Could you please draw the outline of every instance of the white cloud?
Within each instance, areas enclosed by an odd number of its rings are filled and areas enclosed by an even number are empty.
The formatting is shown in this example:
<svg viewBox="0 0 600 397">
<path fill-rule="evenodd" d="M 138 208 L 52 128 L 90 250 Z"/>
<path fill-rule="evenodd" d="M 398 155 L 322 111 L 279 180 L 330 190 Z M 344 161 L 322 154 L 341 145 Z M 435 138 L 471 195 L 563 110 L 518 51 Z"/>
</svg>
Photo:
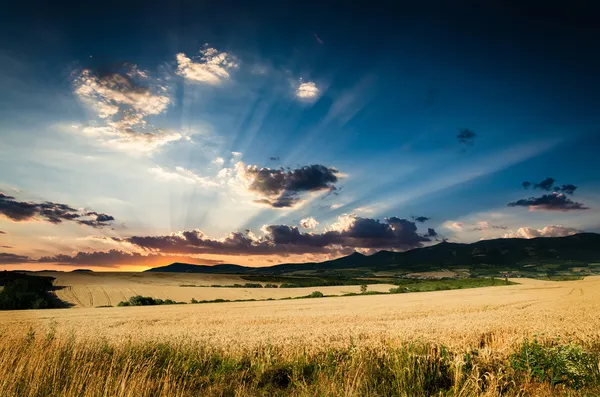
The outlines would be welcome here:
<svg viewBox="0 0 600 397">
<path fill-rule="evenodd" d="M 337 221 L 332 224 L 327 230 L 341 232 L 349 230 L 355 222 L 357 217 L 356 214 L 345 214 L 338 216 Z"/>
<path fill-rule="evenodd" d="M 149 124 L 146 120 L 146 116 L 157 115 L 165 112 L 171 102 L 170 97 L 164 93 L 169 90 L 157 80 L 150 79 L 148 73 L 140 70 L 134 65 L 123 65 L 111 73 L 100 76 L 87 69 L 82 70 L 74 79 L 74 91 L 77 96 L 96 113 L 100 122 L 83 127 L 73 126 L 72 132 L 80 132 L 84 135 L 94 138 L 98 144 L 119 150 L 135 153 L 152 153 L 168 143 L 182 139 L 187 137 L 178 132 L 161 130 Z"/>
<path fill-rule="evenodd" d="M 442 226 L 450 230 L 457 232 L 463 231 L 465 227 L 465 225 L 461 222 L 451 221 L 447 221 L 443 223 Z"/>
<path fill-rule="evenodd" d="M 527 227 L 520 228 L 515 232 L 508 233 L 503 236 L 503 238 L 525 238 L 527 239 L 539 237 L 560 237 L 572 235 L 582 231 L 572 228 L 563 227 L 559 225 L 550 225 L 540 229 L 535 229 Z"/>
<path fill-rule="evenodd" d="M 306 229 L 315 229 L 319 223 L 316 219 L 312 217 L 302 219 L 299 223 L 300 225 L 301 226 Z"/>
<path fill-rule="evenodd" d="M 319 93 L 319 89 L 316 86 L 314 82 L 306 82 L 300 84 L 296 91 L 296 95 L 298 98 L 305 99 L 312 99 L 316 97 Z"/>
<path fill-rule="evenodd" d="M 164 181 L 185 183 L 188 184 L 198 184 L 205 187 L 215 187 L 219 184 L 211 178 L 202 177 L 189 170 L 182 167 L 175 167 L 175 171 L 170 171 L 158 166 L 147 169 L 149 172 L 157 177 L 157 179 Z"/>
<path fill-rule="evenodd" d="M 80 130 L 83 135 L 96 139 L 99 145 L 128 152 L 132 154 L 149 154 L 155 152 L 163 146 L 171 142 L 180 140 L 183 136 L 179 133 L 174 131 L 138 132 L 120 129 L 112 125 L 97 127 L 88 126 Z"/>
<path fill-rule="evenodd" d="M 344 206 L 344 204 L 337 203 L 330 205 L 330 209 L 335 210 L 340 208 Z"/>
<path fill-rule="evenodd" d="M 217 157 L 211 162 L 214 164 L 218 166 L 223 166 L 224 164 L 224 159 L 221 157 Z"/>
<path fill-rule="evenodd" d="M 176 73 L 189 80 L 215 85 L 219 84 L 230 77 L 229 70 L 237 68 L 238 64 L 234 62 L 226 52 L 220 52 L 212 47 L 200 50 L 201 56 L 197 59 L 192 59 L 181 53 L 177 54 L 176 58 L 178 66 Z"/>
</svg>

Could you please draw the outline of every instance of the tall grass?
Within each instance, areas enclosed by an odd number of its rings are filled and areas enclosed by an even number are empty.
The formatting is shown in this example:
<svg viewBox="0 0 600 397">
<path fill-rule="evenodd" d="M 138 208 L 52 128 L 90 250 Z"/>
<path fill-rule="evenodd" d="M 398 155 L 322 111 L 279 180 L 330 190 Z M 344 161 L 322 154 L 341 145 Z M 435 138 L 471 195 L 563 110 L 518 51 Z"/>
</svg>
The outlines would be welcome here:
<svg viewBox="0 0 600 397">
<path fill-rule="evenodd" d="M 589 343 L 585 346 L 558 343 L 554 341 L 525 341 L 509 350 L 501 352 L 491 350 L 485 343 L 485 336 L 479 349 L 467 351 L 450 351 L 439 345 L 422 344 L 389 345 L 375 348 L 350 346 L 316 351 L 307 351 L 290 356 L 284 347 L 265 345 L 236 353 L 193 342 L 110 342 L 99 339 L 79 340 L 72 336 L 50 332 L 41 335 L 31 331 L 27 335 L 3 334 L 0 343 L 0 395 L 4 397 L 67 397 L 109 396 L 120 397 L 181 396 L 420 396 L 600 396 L 600 344 Z"/>
</svg>

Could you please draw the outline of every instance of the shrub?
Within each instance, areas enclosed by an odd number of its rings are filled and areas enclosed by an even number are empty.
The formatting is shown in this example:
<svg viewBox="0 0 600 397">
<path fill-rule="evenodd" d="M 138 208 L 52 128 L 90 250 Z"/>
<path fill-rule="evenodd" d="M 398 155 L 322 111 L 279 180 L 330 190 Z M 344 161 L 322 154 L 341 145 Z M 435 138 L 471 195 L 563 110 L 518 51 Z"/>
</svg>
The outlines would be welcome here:
<svg viewBox="0 0 600 397">
<path fill-rule="evenodd" d="M 584 351 L 581 346 L 570 344 L 551 347 L 542 345 L 536 339 L 532 342 L 525 340 L 518 351 L 514 353 L 509 359 L 511 367 L 523 377 L 541 382 L 548 382 L 553 386 L 557 384 L 564 384 L 575 389 L 600 382 L 600 372 L 597 355 Z"/>
<path fill-rule="evenodd" d="M 146 297 L 138 295 L 136 296 L 130 297 L 128 301 L 121 301 L 117 306 L 121 307 L 128 306 L 144 306 L 163 305 L 182 304 L 185 302 L 177 302 L 170 299 L 163 300 L 161 299 L 155 299 L 151 297 Z"/>
<path fill-rule="evenodd" d="M 324 297 L 323 293 L 319 291 L 315 291 L 313 292 L 306 297 L 310 298 L 319 298 Z"/>
</svg>

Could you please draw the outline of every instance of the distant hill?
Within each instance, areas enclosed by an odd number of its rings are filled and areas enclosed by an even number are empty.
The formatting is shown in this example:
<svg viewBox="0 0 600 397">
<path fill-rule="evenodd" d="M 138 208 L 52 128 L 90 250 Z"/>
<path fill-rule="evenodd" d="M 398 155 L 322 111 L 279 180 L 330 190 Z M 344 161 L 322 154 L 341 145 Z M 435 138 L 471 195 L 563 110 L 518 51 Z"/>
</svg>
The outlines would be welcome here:
<svg viewBox="0 0 600 397">
<path fill-rule="evenodd" d="M 73 272 L 77 273 L 81 272 L 80 273 L 93 272 L 93 270 L 89 269 L 75 269 L 70 272 Z"/>
<path fill-rule="evenodd" d="M 600 271 L 600 266 L 595 266 L 594 262 L 600 264 L 600 234 L 592 233 L 582 233 L 565 237 L 551 237 L 528 239 L 503 239 L 483 240 L 468 244 L 442 242 L 435 245 L 403 252 L 381 251 L 369 256 L 356 253 L 330 261 L 307 263 L 283 264 L 266 267 L 249 267 L 229 264 L 209 266 L 177 263 L 148 270 L 152 272 L 223 273 L 270 275 L 281 275 L 298 272 L 327 275 L 350 271 L 369 272 L 389 272 L 395 274 L 432 271 L 443 269 L 467 269 L 472 274 L 495 274 L 499 272 L 542 273 L 550 275 L 576 271 L 574 267 L 584 267 L 596 271 Z"/>
</svg>

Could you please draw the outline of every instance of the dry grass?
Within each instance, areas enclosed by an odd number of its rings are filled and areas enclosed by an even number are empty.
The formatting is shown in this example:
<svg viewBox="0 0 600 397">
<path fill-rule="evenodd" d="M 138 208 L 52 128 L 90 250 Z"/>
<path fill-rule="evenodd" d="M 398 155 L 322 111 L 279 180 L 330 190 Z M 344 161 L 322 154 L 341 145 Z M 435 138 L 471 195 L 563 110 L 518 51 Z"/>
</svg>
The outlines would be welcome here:
<svg viewBox="0 0 600 397">
<path fill-rule="evenodd" d="M 557 337 L 595 351 L 600 345 L 600 276 L 579 281 L 557 282 L 517 280 L 521 285 L 409 294 L 362 296 L 299 300 L 144 307 L 44 310 L 0 313 L 0 395 L 5 396 L 99 396 L 288 395 L 358 396 L 393 395 L 404 396 L 439 395 L 441 389 L 454 396 L 494 395 L 585 395 L 581 390 L 564 389 L 523 377 L 507 366 L 508 359 L 521 345 L 525 337 L 554 341 Z M 429 382 L 436 383 L 430 394 L 419 394 L 414 387 Z M 285 387 L 272 389 L 278 381 L 279 368 L 283 368 Z M 465 352 L 475 352 L 473 364 L 466 365 Z M 587 388 L 587 395 L 600 395 L 598 388 Z M 314 375 L 306 375 L 306 366 L 314 369 Z M 24 336 L 36 329 L 36 336 Z M 596 371 L 600 364 L 594 357 Z M 446 354 L 441 345 L 450 350 Z"/>
<path fill-rule="evenodd" d="M 116 306 L 119 302 L 128 300 L 132 296 L 139 295 L 170 300 L 188 302 L 193 298 L 199 300 L 208 300 L 223 299 L 228 300 L 282 298 L 304 296 L 315 290 L 315 288 L 287 288 L 283 289 L 267 288 L 227 288 L 189 287 L 193 285 L 223 285 L 244 284 L 250 282 L 236 275 L 176 273 L 115 273 L 111 272 L 93 273 L 83 272 L 79 273 L 45 272 L 39 276 L 50 276 L 55 278 L 54 285 L 62 288 L 56 291 L 58 298 L 76 307 Z M 341 295 L 352 292 L 356 293 L 360 292 L 360 286 L 338 286 L 334 287 L 318 287 L 326 295 Z M 374 284 L 368 288 L 375 291 L 387 292 L 393 285 Z"/>
</svg>

